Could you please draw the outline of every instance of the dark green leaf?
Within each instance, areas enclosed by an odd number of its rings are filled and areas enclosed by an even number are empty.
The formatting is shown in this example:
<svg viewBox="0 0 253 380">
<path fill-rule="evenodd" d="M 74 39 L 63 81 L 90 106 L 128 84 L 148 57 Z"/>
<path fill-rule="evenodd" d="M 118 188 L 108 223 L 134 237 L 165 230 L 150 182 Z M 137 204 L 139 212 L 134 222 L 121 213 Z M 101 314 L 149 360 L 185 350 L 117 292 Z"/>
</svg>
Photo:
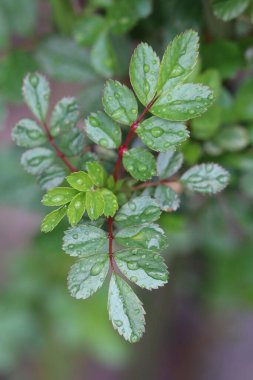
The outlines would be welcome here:
<svg viewBox="0 0 253 380">
<path fill-rule="evenodd" d="M 128 247 L 136 247 L 153 250 L 154 251 L 158 251 L 164 249 L 168 245 L 168 241 L 167 237 L 164 232 L 159 225 L 155 224 L 148 224 L 136 225 L 130 226 L 120 230 L 115 236 L 116 241 L 121 245 Z"/>
<path fill-rule="evenodd" d="M 113 76 L 117 70 L 118 63 L 117 61 L 117 57 L 107 33 L 105 32 L 100 34 L 91 51 L 91 61 L 94 68 L 99 74 L 107 78 Z"/>
<path fill-rule="evenodd" d="M 46 233 L 49 232 L 50 232 L 56 227 L 66 214 L 67 210 L 67 205 L 64 205 L 58 209 L 53 211 L 45 216 L 41 224 L 41 231 Z"/>
<path fill-rule="evenodd" d="M 148 196 L 141 196 L 135 198 L 131 200 L 121 207 L 121 208 L 118 212 L 115 217 L 115 221 L 120 225 L 124 227 L 151 222 L 152 222 L 158 219 L 161 213 L 161 212 L 157 203 L 155 200 Z"/>
<path fill-rule="evenodd" d="M 239 16 L 247 7 L 250 3 L 250 0 L 213 0 L 212 3 L 214 13 L 216 16 L 224 21 L 229 21 Z"/>
<path fill-rule="evenodd" d="M 241 126 L 232 126 L 232 125 L 228 127 L 224 127 L 216 136 L 215 139 L 215 143 L 217 143 L 219 147 L 227 151 L 239 151 L 245 148 L 249 143 L 250 142 L 249 135 L 246 129 Z"/>
<path fill-rule="evenodd" d="M 52 112 L 50 123 L 50 131 L 53 136 L 57 136 L 60 133 L 71 130 L 74 126 L 75 127 L 80 117 L 79 106 L 78 108 L 77 100 L 72 97 L 64 98 L 59 101 L 56 105 Z"/>
<path fill-rule="evenodd" d="M 87 142 L 85 136 L 85 134 L 83 130 L 77 127 L 74 127 L 66 133 L 60 134 L 56 139 L 56 143 L 60 149 L 64 154 L 65 155 L 70 157 L 73 156 L 79 155 L 83 150 Z"/>
<path fill-rule="evenodd" d="M 93 15 L 95 14 L 87 16 L 86 15 L 79 19 L 75 25 L 73 33 L 74 37 L 78 44 L 85 46 L 89 46 L 93 45 L 103 29 L 105 25 L 105 23 L 104 18 L 99 15 Z"/>
<path fill-rule="evenodd" d="M 136 342 L 140 339 L 144 332 L 145 328 L 145 317 L 144 319 L 145 312 L 140 301 L 131 288 L 124 280 L 117 275 L 113 273 L 111 279 L 109 289 L 108 301 L 108 305 L 109 317 L 112 322 L 114 328 L 127 340 L 132 343 Z"/>
<path fill-rule="evenodd" d="M 43 196 L 42 200 L 42 204 L 43 204 L 47 206 L 59 206 L 64 205 L 70 202 L 77 193 L 77 190 L 67 187 L 57 187 L 55 188 L 50 190 Z"/>
<path fill-rule="evenodd" d="M 44 132 L 41 128 L 35 121 L 28 119 L 23 119 L 19 121 L 19 123 L 13 128 L 12 133 L 12 138 L 15 143 L 19 146 L 27 148 L 30 148 L 38 146 L 44 144 L 47 140 L 47 138 Z"/>
<path fill-rule="evenodd" d="M 129 71 L 131 83 L 134 90 L 138 98 L 143 105 L 147 105 L 154 97 L 156 93 L 157 89 L 157 85 L 160 63 L 159 57 L 157 55 L 150 46 L 145 43 L 142 43 L 137 46 L 131 59 Z"/>
<path fill-rule="evenodd" d="M 178 209 L 180 202 L 180 200 L 176 192 L 172 190 L 169 186 L 164 185 L 160 185 L 156 188 L 155 193 L 155 197 L 160 207 L 163 211 L 174 211 Z"/>
<path fill-rule="evenodd" d="M 149 179 L 156 174 L 156 164 L 155 160 L 153 156 L 150 152 L 143 148 L 132 148 L 124 153 L 123 158 L 123 164 L 126 170 L 136 179 L 144 181 Z"/>
<path fill-rule="evenodd" d="M 117 197 L 115 196 L 113 192 L 107 189 L 103 189 L 102 188 L 101 193 L 104 199 L 104 214 L 106 217 L 110 217 L 109 216 L 113 217 L 118 209 L 119 206 L 118 205 Z"/>
<path fill-rule="evenodd" d="M 162 153 L 159 154 L 157 160 L 157 170 L 158 176 L 162 179 L 166 179 L 174 175 L 181 167 L 183 163 L 184 158 L 182 153 L 171 149 L 166 152 Z"/>
<path fill-rule="evenodd" d="M 105 112 L 113 119 L 121 124 L 131 125 L 136 119 L 138 114 L 138 107 L 137 102 L 133 93 L 128 87 L 119 83 L 118 81 L 108 80 L 105 86 L 103 98 L 103 104 Z"/>
<path fill-rule="evenodd" d="M 92 113 L 90 117 L 85 122 L 86 131 L 90 139 L 94 142 L 108 149 L 116 148 L 120 145 L 121 141 L 121 130 L 118 125 L 113 122 L 111 118 L 109 118 L 104 112 L 99 111 L 96 113 Z"/>
<path fill-rule="evenodd" d="M 110 25 L 110 28 L 114 34 L 123 34 L 127 32 L 129 30 L 136 24 L 137 20 L 137 16 L 134 8 L 130 2 L 130 4 L 128 3 L 124 0 L 117 0 L 117 2 L 113 3 L 110 7 L 107 14 L 107 18 Z"/>
<path fill-rule="evenodd" d="M 149 289 L 156 289 L 160 286 L 163 286 L 168 280 L 168 273 L 167 268 L 164 262 L 162 257 L 158 254 L 146 249 L 140 248 L 134 248 L 132 249 L 127 249 L 120 251 L 115 255 L 115 259 L 118 266 L 124 275 L 131 281 L 144 288 Z"/>
<path fill-rule="evenodd" d="M 21 163 L 27 172 L 32 174 L 36 174 L 36 175 L 40 174 L 51 166 L 55 158 L 55 155 L 53 151 L 49 149 L 40 147 L 39 147 L 28 150 L 22 154 L 21 159 Z"/>
<path fill-rule="evenodd" d="M 99 191 L 90 191 L 90 190 L 86 192 L 86 207 L 87 213 L 89 217 L 91 220 L 95 220 L 99 218 L 104 212 L 105 203 L 103 197 Z"/>
<path fill-rule="evenodd" d="M 75 227 L 73 227 L 67 230 L 63 239 L 63 250 L 71 256 L 86 257 L 94 255 L 100 253 L 106 253 L 105 246 L 107 242 L 107 236 L 106 232 L 99 228 L 82 224 Z"/>
<path fill-rule="evenodd" d="M 237 119 L 241 120 L 242 121 L 247 121 L 251 122 L 253 119 L 253 77 L 248 77 L 250 78 L 245 79 L 242 84 L 239 88 L 237 93 L 236 94 L 235 103 L 235 107 Z"/>
<path fill-rule="evenodd" d="M 216 164 L 211 163 L 205 164 L 197 165 L 188 170 L 181 178 L 181 180 L 186 187 L 191 190 L 203 193 L 216 193 L 224 189 L 227 185 L 229 181 L 229 173 L 224 169 Z"/>
<path fill-rule="evenodd" d="M 72 226 L 78 223 L 81 219 L 85 211 L 86 206 L 86 202 L 85 193 L 82 192 L 78 194 L 73 197 L 68 207 L 67 214 L 69 222 L 71 225 Z"/>
<path fill-rule="evenodd" d="M 155 117 L 152 117 L 147 119 L 139 125 L 136 131 L 138 135 L 141 139 L 145 145 L 154 150 L 163 152 L 183 142 L 189 137 L 189 133 L 185 125 L 179 122 L 172 122 Z"/>
<path fill-rule="evenodd" d="M 71 173 L 66 179 L 70 186 L 79 191 L 86 191 L 91 189 L 93 185 L 93 183 L 91 179 L 88 174 L 82 171 L 78 171 L 80 172 Z"/>
</svg>

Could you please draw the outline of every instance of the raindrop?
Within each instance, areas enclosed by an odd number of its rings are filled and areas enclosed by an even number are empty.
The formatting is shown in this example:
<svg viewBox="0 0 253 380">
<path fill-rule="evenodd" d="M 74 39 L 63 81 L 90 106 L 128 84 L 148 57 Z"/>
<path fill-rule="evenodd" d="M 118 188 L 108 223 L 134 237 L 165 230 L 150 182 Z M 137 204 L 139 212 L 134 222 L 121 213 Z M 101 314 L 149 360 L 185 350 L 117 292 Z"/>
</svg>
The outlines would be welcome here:
<svg viewBox="0 0 253 380">
<path fill-rule="evenodd" d="M 108 147 L 108 142 L 105 138 L 101 138 L 99 141 L 99 144 L 104 147 Z"/>
<path fill-rule="evenodd" d="M 137 262 L 129 262 L 128 264 L 127 262 L 127 267 L 131 270 L 137 270 L 139 267 Z"/>
<path fill-rule="evenodd" d="M 119 108 L 112 113 L 112 117 L 117 118 L 118 118 L 124 114 L 124 109 L 121 107 Z"/>
<path fill-rule="evenodd" d="M 148 64 L 144 64 L 144 72 L 147 73 L 149 72 L 150 68 Z"/>
<path fill-rule="evenodd" d="M 96 276 L 101 272 L 103 268 L 103 264 L 101 263 L 96 263 L 91 269 L 90 273 L 92 276 Z"/>
<path fill-rule="evenodd" d="M 158 137 L 162 136 L 164 134 L 164 130 L 162 128 L 158 127 L 155 127 L 151 129 L 151 132 L 152 136 L 157 138 Z"/>
</svg>

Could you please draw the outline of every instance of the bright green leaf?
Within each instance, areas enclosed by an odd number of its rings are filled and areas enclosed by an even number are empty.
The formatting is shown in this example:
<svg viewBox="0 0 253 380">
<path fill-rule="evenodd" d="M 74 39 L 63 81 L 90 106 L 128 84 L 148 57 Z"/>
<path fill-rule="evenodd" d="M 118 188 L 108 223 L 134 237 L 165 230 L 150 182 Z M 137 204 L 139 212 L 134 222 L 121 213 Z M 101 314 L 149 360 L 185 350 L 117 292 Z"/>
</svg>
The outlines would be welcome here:
<svg viewBox="0 0 253 380">
<path fill-rule="evenodd" d="M 199 42 L 199 38 L 197 33 L 193 30 L 189 30 L 185 32 L 175 37 L 175 38 L 168 46 L 166 50 L 162 59 L 161 64 L 158 81 L 158 89 L 159 93 L 164 93 L 169 91 L 167 90 L 171 90 L 178 84 L 183 82 L 192 72 L 194 67 L 197 62 Z"/>
<path fill-rule="evenodd" d="M 21 159 L 21 163 L 27 172 L 31 174 L 40 174 L 45 170 L 49 168 L 53 162 L 55 158 L 55 155 L 53 151 L 49 149 L 40 147 L 39 147 L 28 150 L 22 154 Z"/>
<path fill-rule="evenodd" d="M 86 191 L 91 189 L 93 185 L 93 183 L 91 179 L 88 174 L 82 171 L 78 171 L 80 172 L 71 173 L 66 179 L 70 186 L 79 191 Z"/>
<path fill-rule="evenodd" d="M 108 272 L 109 266 L 108 255 L 104 254 L 94 254 L 86 258 L 81 259 L 71 267 L 70 271 L 68 275 L 68 288 L 71 295 L 77 299 L 87 299 L 92 295 L 102 286 Z"/>
<path fill-rule="evenodd" d="M 183 158 L 184 160 L 183 154 L 172 149 L 158 155 L 157 162 L 157 172 L 160 179 L 166 179 L 174 175 L 181 167 L 183 163 Z"/>
<path fill-rule="evenodd" d="M 77 190 L 67 187 L 57 187 L 55 188 L 50 190 L 44 195 L 42 199 L 42 203 L 46 206 L 60 206 L 69 203 L 77 193 Z"/>
<path fill-rule="evenodd" d="M 27 148 L 30 148 L 42 145 L 43 144 L 47 141 L 47 138 L 44 132 L 40 126 L 34 121 L 29 119 L 22 119 L 16 125 L 13 129 L 12 132 L 12 138 L 15 143 L 19 146 Z"/>
<path fill-rule="evenodd" d="M 25 77 L 23 85 L 23 95 L 26 102 L 30 109 L 37 118 L 41 121 L 45 121 L 48 109 L 50 91 L 49 84 L 45 77 L 40 74 L 36 73 L 30 73 Z"/>
<path fill-rule="evenodd" d="M 88 174 L 95 185 L 101 187 L 104 185 L 106 174 L 103 168 L 98 162 L 94 161 L 95 162 L 88 162 L 86 166 L 87 166 L 87 168 Z"/>
<path fill-rule="evenodd" d="M 60 133 L 71 130 L 74 126 L 75 127 L 80 117 L 79 107 L 76 99 L 72 97 L 67 97 L 69 98 L 64 98 L 59 101 L 56 105 L 52 112 L 52 115 L 50 121 L 50 131 L 52 136 L 56 136 Z"/>
<path fill-rule="evenodd" d="M 164 185 L 160 185 L 156 187 L 155 194 L 155 198 L 157 201 L 160 207 L 163 211 L 174 211 L 178 209 L 180 202 L 180 200 L 176 192 L 172 190 L 169 186 Z"/>
<path fill-rule="evenodd" d="M 116 54 L 110 41 L 107 32 L 102 32 L 99 36 L 92 48 L 91 53 L 91 61 L 94 68 L 98 73 L 107 78 L 113 76 L 117 70 L 118 63 Z"/>
<path fill-rule="evenodd" d="M 103 189 L 102 188 L 101 193 L 104 199 L 104 214 L 106 217 L 110 217 L 109 216 L 113 217 L 118 209 L 119 206 L 118 205 L 117 197 L 115 196 L 113 192 L 107 189 Z"/>
<path fill-rule="evenodd" d="M 99 111 L 96 113 L 92 113 L 85 122 L 85 127 L 88 137 L 94 142 L 108 149 L 112 149 L 116 148 L 120 145 L 121 141 L 121 130 L 118 125 L 114 123 L 112 119 L 107 116 L 104 112 Z"/>
<path fill-rule="evenodd" d="M 152 107 L 150 111 L 155 115 L 162 118 L 169 120 L 181 121 L 185 121 L 191 119 L 200 115 L 206 111 L 208 107 L 212 104 L 213 100 L 213 93 L 207 86 L 203 86 L 199 84 L 183 84 L 177 86 L 173 88 L 168 92 L 161 95 Z"/>
<path fill-rule="evenodd" d="M 148 196 L 141 196 L 135 198 L 131 200 L 121 207 L 121 208 L 118 212 L 115 217 L 115 221 L 121 226 L 125 227 L 154 221 L 158 219 L 161 213 L 159 206 L 155 200 Z"/>
<path fill-rule="evenodd" d="M 86 202 L 85 193 L 82 192 L 74 196 L 69 204 L 67 212 L 67 214 L 69 222 L 71 225 L 72 226 L 78 223 L 81 219 L 85 211 L 86 206 Z"/>
<path fill-rule="evenodd" d="M 213 0 L 212 3 L 214 13 L 216 16 L 224 21 L 229 21 L 239 16 L 247 7 L 250 3 L 250 0 Z"/>
<path fill-rule="evenodd" d="M 164 232 L 159 225 L 155 224 L 148 224 L 136 225 L 130 226 L 120 230 L 115 236 L 115 240 L 121 245 L 128 247 L 136 247 L 153 250 L 154 251 L 158 251 L 164 249 L 168 245 L 168 241 L 167 237 Z"/>
<path fill-rule="evenodd" d="M 56 227 L 66 214 L 67 210 L 67 206 L 65 205 L 58 209 L 53 211 L 45 216 L 41 224 L 41 231 L 46 233 L 49 232 L 50 232 Z"/>
<path fill-rule="evenodd" d="M 107 242 L 107 236 L 106 232 L 99 228 L 92 226 L 82 224 L 75 227 L 73 227 L 67 230 L 63 239 L 63 250 L 71 256 L 86 257 L 94 255 L 100 253 L 105 253 L 105 246 Z"/>
<path fill-rule="evenodd" d="M 117 122 L 121 124 L 130 125 L 136 120 L 138 113 L 138 107 L 137 102 L 133 93 L 128 87 L 119 83 L 118 81 L 108 80 L 105 85 L 103 99 L 103 104 L 105 112 L 113 119 Z"/>
<path fill-rule="evenodd" d="M 153 155 L 150 152 L 143 148 L 132 148 L 124 153 L 123 158 L 123 164 L 126 170 L 136 179 L 144 181 L 149 179 L 156 174 L 156 162 Z"/>
<path fill-rule="evenodd" d="M 138 126 L 136 132 L 146 146 L 147 145 L 150 149 L 163 152 L 183 142 L 189 137 L 189 133 L 185 125 L 179 122 L 172 122 L 155 117 L 152 117 L 147 119 Z"/>
<path fill-rule="evenodd" d="M 149 45 L 145 43 L 142 43 L 137 46 L 131 59 L 130 64 L 129 73 L 132 86 L 138 98 L 145 107 L 154 97 L 156 93 L 157 89 L 157 85 L 160 63 L 159 57 L 157 55 Z"/>
<path fill-rule="evenodd" d="M 229 181 L 229 173 L 224 169 L 218 165 L 211 163 L 205 164 L 197 165 L 191 168 L 186 172 L 184 174 L 181 178 L 181 180 L 186 187 L 191 190 L 203 193 L 216 193 L 224 189 L 227 185 Z"/>
<path fill-rule="evenodd" d="M 115 255 L 115 259 L 117 264 L 119 268 L 126 277 L 131 281 L 144 288 L 149 289 L 156 289 L 160 286 L 163 286 L 168 280 L 168 274 L 167 267 L 163 260 L 162 256 L 150 250 L 141 248 L 134 248 L 132 249 L 127 249 L 120 251 Z"/>
<path fill-rule="evenodd" d="M 99 218 L 104 212 L 104 210 L 105 204 L 104 199 L 100 192 L 98 190 L 96 191 L 87 191 L 86 194 L 86 207 L 87 213 L 89 217 L 91 220 L 95 220 Z"/>
<path fill-rule="evenodd" d="M 136 342 L 140 339 L 143 334 L 145 330 L 145 317 L 144 319 L 145 312 L 140 301 L 131 288 L 124 280 L 117 275 L 113 273 L 111 279 L 109 289 L 108 301 L 108 305 L 109 317 L 112 322 L 114 328 L 128 341 L 132 343 Z"/>
</svg>

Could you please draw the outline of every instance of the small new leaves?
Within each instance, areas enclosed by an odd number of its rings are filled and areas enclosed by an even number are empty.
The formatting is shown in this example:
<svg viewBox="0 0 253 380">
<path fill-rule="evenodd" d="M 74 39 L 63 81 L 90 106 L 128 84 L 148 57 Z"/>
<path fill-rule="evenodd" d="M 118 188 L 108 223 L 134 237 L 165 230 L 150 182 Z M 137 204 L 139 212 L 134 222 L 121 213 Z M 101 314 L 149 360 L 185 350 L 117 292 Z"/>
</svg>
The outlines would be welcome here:
<svg viewBox="0 0 253 380">
<path fill-rule="evenodd" d="M 80 117 L 79 107 L 75 98 L 68 97 L 70 98 L 64 98 L 59 101 L 56 105 L 52 113 L 50 124 L 50 132 L 52 136 L 56 136 L 60 133 L 70 130 L 75 127 Z"/>
<path fill-rule="evenodd" d="M 67 210 L 67 214 L 69 222 L 72 226 L 78 223 L 81 219 L 85 211 L 86 207 L 86 197 L 84 192 L 81 192 L 79 193 L 73 197 L 69 205 Z"/>
<path fill-rule="evenodd" d="M 67 211 L 67 206 L 65 205 L 60 208 L 56 210 L 52 211 L 52 212 L 46 215 L 41 224 L 41 231 L 47 233 L 52 231 L 59 223 L 65 215 Z"/>
<path fill-rule="evenodd" d="M 106 175 L 104 170 L 102 166 L 98 163 L 95 161 L 93 162 L 88 162 L 87 164 L 87 168 L 88 174 L 91 179 L 96 186 L 102 187 L 104 184 Z"/>
<path fill-rule="evenodd" d="M 155 117 L 151 117 L 146 120 L 140 124 L 136 130 L 137 133 L 145 145 L 154 150 L 163 152 L 170 148 L 172 148 L 176 145 L 180 144 L 188 138 L 189 133 L 184 124 L 177 122 L 172 122 Z"/>
<path fill-rule="evenodd" d="M 186 172 L 184 174 L 181 178 L 182 183 L 190 190 L 199 192 L 204 193 L 216 193 L 224 189 L 227 185 L 229 181 L 229 173 L 224 169 L 218 165 L 211 163 L 203 164 L 194 166 Z"/>
<path fill-rule="evenodd" d="M 131 200 L 121 207 L 121 208 L 115 216 L 115 220 L 119 225 L 124 227 L 129 226 L 151 222 L 155 221 L 155 220 L 159 219 L 161 212 L 159 207 L 156 201 L 152 198 L 148 196 L 141 196 L 135 198 Z"/>
<path fill-rule="evenodd" d="M 106 232 L 99 228 L 82 224 L 71 228 L 66 231 L 63 240 L 63 250 L 71 256 L 83 257 L 87 257 L 96 254 L 101 253 L 105 253 L 105 245 L 107 242 L 107 236 Z"/>
<path fill-rule="evenodd" d="M 94 142 L 100 145 L 105 148 L 111 149 L 116 148 L 120 145 L 121 141 L 121 130 L 118 125 L 113 122 L 111 118 L 109 118 L 104 112 L 99 111 L 96 113 L 92 113 L 90 117 L 85 121 L 86 130 L 88 137 Z"/>
<path fill-rule="evenodd" d="M 163 249 L 168 245 L 168 241 L 167 237 L 162 229 L 159 225 L 150 223 L 146 223 L 146 224 L 130 226 L 120 230 L 115 236 L 115 239 L 120 245 L 128 247 L 132 247 L 136 248 L 136 247 L 153 250 L 154 251 L 159 251 Z"/>
<path fill-rule="evenodd" d="M 183 163 L 183 154 L 172 149 L 171 149 L 167 151 L 158 155 L 157 162 L 157 173 L 161 180 L 162 179 L 166 179 L 174 175 L 181 167 Z"/>
<path fill-rule="evenodd" d="M 121 124 L 130 125 L 136 120 L 138 113 L 138 107 L 137 102 L 133 93 L 129 88 L 121 84 L 117 81 L 110 80 L 106 82 L 104 92 L 103 99 L 103 104 L 105 112 L 109 115 L 112 119 Z"/>
<path fill-rule="evenodd" d="M 132 86 L 138 98 L 143 105 L 147 105 L 154 97 L 156 93 L 157 89 L 157 85 L 160 63 L 160 61 L 157 55 L 150 46 L 145 43 L 142 43 L 137 46 L 131 59 L 129 71 L 130 78 Z"/>
<path fill-rule="evenodd" d="M 149 250 L 141 248 L 134 248 L 132 249 L 126 249 L 118 252 L 115 256 L 116 262 L 120 269 L 127 278 L 131 281 L 144 288 L 149 289 L 156 289 L 160 286 L 163 286 L 168 280 L 168 273 L 167 268 L 164 262 L 162 257 L 158 254 Z"/>
<path fill-rule="evenodd" d="M 108 305 L 109 317 L 112 322 L 114 328 L 128 341 L 132 343 L 138 342 L 145 330 L 145 317 L 144 319 L 145 312 L 140 301 L 131 288 L 125 281 L 116 274 L 112 274 L 109 289 L 108 301 Z"/>
<path fill-rule="evenodd" d="M 214 98 L 213 93 L 209 88 L 209 87 L 198 84 L 187 83 L 174 87 L 167 92 L 161 95 L 151 108 L 151 112 L 155 115 L 164 119 L 169 120 L 181 121 L 185 121 L 198 116 L 205 112 L 212 103 Z"/>
<path fill-rule="evenodd" d="M 155 160 L 153 156 L 150 152 L 145 149 L 141 148 L 132 148 L 124 153 L 123 158 L 123 164 L 126 170 L 136 179 L 144 181 L 149 179 L 156 174 L 156 164 Z"/>
<path fill-rule="evenodd" d="M 47 138 L 45 134 L 35 121 L 28 119 L 23 119 L 13 128 L 12 133 L 12 138 L 13 140 L 18 146 L 26 148 L 31 148 L 39 146 L 43 144 L 47 141 Z"/>
<path fill-rule="evenodd" d="M 108 272 L 109 268 L 109 264 L 108 255 L 103 253 L 101 254 L 92 254 L 89 256 L 81 259 L 71 267 L 68 277 L 68 288 L 72 296 L 78 299 L 86 299 L 92 295 L 102 286 Z"/>
<path fill-rule="evenodd" d="M 109 216 L 113 217 L 118 209 L 118 205 L 117 198 L 113 192 L 105 188 L 101 190 L 102 195 L 104 199 L 104 212 L 103 212 L 106 217 L 110 217 Z"/>
<path fill-rule="evenodd" d="M 176 86 L 177 84 L 181 83 L 189 76 L 193 69 L 197 61 L 198 54 L 198 50 L 199 38 L 197 33 L 193 30 L 189 30 L 177 36 L 168 46 L 166 50 L 162 59 L 161 64 L 158 81 L 158 93 L 164 93 Z"/>
<path fill-rule="evenodd" d="M 30 73 L 25 77 L 23 87 L 23 95 L 26 102 L 30 109 L 33 113 L 40 121 L 44 121 L 48 110 L 48 103 L 50 92 L 49 85 L 45 77 L 40 74 L 36 73 Z"/>
<path fill-rule="evenodd" d="M 72 199 L 77 193 L 78 192 L 74 189 L 67 187 L 57 187 L 55 188 L 50 190 L 44 195 L 42 199 L 42 203 L 46 206 L 60 206 L 69 203 Z"/>
<path fill-rule="evenodd" d="M 54 152 L 51 150 L 46 148 L 40 147 L 39 147 L 28 150 L 22 154 L 21 159 L 21 163 L 24 168 L 28 173 L 38 175 L 42 173 L 45 170 L 50 167 L 54 160 L 55 156 Z"/>
<path fill-rule="evenodd" d="M 92 181 L 89 175 L 86 173 L 82 171 L 78 171 L 80 172 L 75 172 L 66 177 L 67 182 L 69 183 L 71 187 L 79 191 L 86 191 L 91 189 L 94 183 Z"/>
<path fill-rule="evenodd" d="M 103 197 L 100 191 L 96 190 L 97 191 L 87 191 L 86 194 L 86 208 L 88 215 L 91 220 L 95 220 L 99 218 L 104 212 L 105 202 Z"/>
</svg>

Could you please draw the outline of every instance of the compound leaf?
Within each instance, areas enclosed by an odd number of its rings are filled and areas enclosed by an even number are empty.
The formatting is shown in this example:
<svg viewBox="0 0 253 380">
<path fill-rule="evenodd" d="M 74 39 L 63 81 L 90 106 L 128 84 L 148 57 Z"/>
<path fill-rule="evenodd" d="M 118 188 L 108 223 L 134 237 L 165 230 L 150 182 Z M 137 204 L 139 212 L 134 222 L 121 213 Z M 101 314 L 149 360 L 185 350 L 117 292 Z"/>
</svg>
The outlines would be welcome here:
<svg viewBox="0 0 253 380">
<path fill-rule="evenodd" d="M 229 173 L 224 169 L 218 165 L 211 163 L 203 164 L 194 166 L 187 171 L 181 178 L 181 180 L 186 187 L 191 190 L 203 193 L 216 193 L 224 189 L 227 185 L 229 181 Z"/>
<path fill-rule="evenodd" d="M 154 156 L 150 152 L 143 148 L 132 148 L 124 153 L 123 158 L 123 164 L 126 170 L 130 173 L 132 177 L 139 180 L 144 181 L 149 179 L 156 174 L 156 162 Z"/>
<path fill-rule="evenodd" d="M 160 153 L 157 158 L 157 173 L 161 180 L 162 179 L 166 179 L 174 175 L 181 167 L 183 163 L 183 158 L 184 160 L 183 154 L 172 149 L 168 150 L 168 151 Z"/>
<path fill-rule="evenodd" d="M 74 196 L 68 206 L 67 214 L 69 222 L 71 225 L 72 226 L 78 223 L 81 219 L 85 211 L 86 205 L 86 200 L 85 193 L 83 192 L 80 193 Z"/>
<path fill-rule="evenodd" d="M 49 149 L 41 147 L 37 147 L 32 149 L 28 150 L 22 154 L 21 159 L 21 163 L 26 171 L 31 174 L 38 175 L 42 173 L 42 172 L 50 167 L 53 162 L 55 158 L 55 155 L 53 151 Z"/>
<path fill-rule="evenodd" d="M 81 224 L 71 228 L 66 231 L 63 240 L 63 250 L 71 256 L 86 257 L 91 256 L 95 254 L 101 253 L 105 253 L 105 245 L 107 242 L 107 236 L 106 232 L 99 228 L 93 226 Z"/>
<path fill-rule="evenodd" d="M 117 275 L 113 273 L 111 279 L 109 288 L 108 301 L 108 305 L 109 317 L 112 322 L 114 328 L 128 341 L 132 343 L 138 342 L 145 330 L 145 317 L 144 319 L 145 312 L 140 301 L 131 288 L 124 280 Z"/>
<path fill-rule="evenodd" d="M 66 177 L 67 182 L 69 183 L 71 187 L 79 191 L 86 191 L 91 189 L 93 185 L 93 183 L 89 175 L 86 173 L 82 171 L 78 171 L 78 172 L 71 173 L 70 175 Z"/>
<path fill-rule="evenodd" d="M 92 113 L 88 118 L 85 123 L 86 131 L 89 138 L 94 142 L 108 149 L 113 149 L 119 147 L 121 140 L 121 130 L 118 125 L 114 123 L 112 119 L 103 112 L 99 111 L 96 113 Z"/>
<path fill-rule="evenodd" d="M 138 135 L 141 139 L 145 145 L 154 150 L 163 152 L 170 148 L 172 148 L 186 140 L 189 136 L 189 133 L 185 125 L 179 122 L 172 122 L 155 117 L 152 117 L 147 119 L 139 125 L 136 131 Z"/>
<path fill-rule="evenodd" d="M 52 112 L 52 115 L 50 121 L 50 132 L 52 136 L 56 136 L 60 133 L 70 130 L 75 127 L 80 117 L 80 113 L 78 104 L 76 99 L 72 97 L 68 97 L 60 100 L 56 105 Z"/>
<path fill-rule="evenodd" d="M 154 196 L 160 207 L 163 211 L 174 211 L 178 209 L 180 202 L 180 200 L 176 192 L 169 187 L 169 186 L 164 185 L 160 185 L 156 188 Z"/>
<path fill-rule="evenodd" d="M 67 206 L 65 205 L 58 209 L 51 212 L 45 216 L 41 224 L 41 231 L 46 233 L 49 232 L 50 232 L 56 227 L 66 214 L 67 210 Z"/>
<path fill-rule="evenodd" d="M 57 187 L 55 188 L 50 190 L 44 195 L 42 199 L 42 203 L 46 206 L 60 206 L 69 203 L 77 193 L 78 192 L 74 189 L 67 187 Z"/>
<path fill-rule="evenodd" d="M 91 220 L 95 220 L 99 218 L 104 212 L 104 210 L 105 204 L 103 195 L 98 190 L 94 191 L 90 191 L 90 190 L 86 192 L 86 207 L 87 213 L 89 217 Z"/>
</svg>

